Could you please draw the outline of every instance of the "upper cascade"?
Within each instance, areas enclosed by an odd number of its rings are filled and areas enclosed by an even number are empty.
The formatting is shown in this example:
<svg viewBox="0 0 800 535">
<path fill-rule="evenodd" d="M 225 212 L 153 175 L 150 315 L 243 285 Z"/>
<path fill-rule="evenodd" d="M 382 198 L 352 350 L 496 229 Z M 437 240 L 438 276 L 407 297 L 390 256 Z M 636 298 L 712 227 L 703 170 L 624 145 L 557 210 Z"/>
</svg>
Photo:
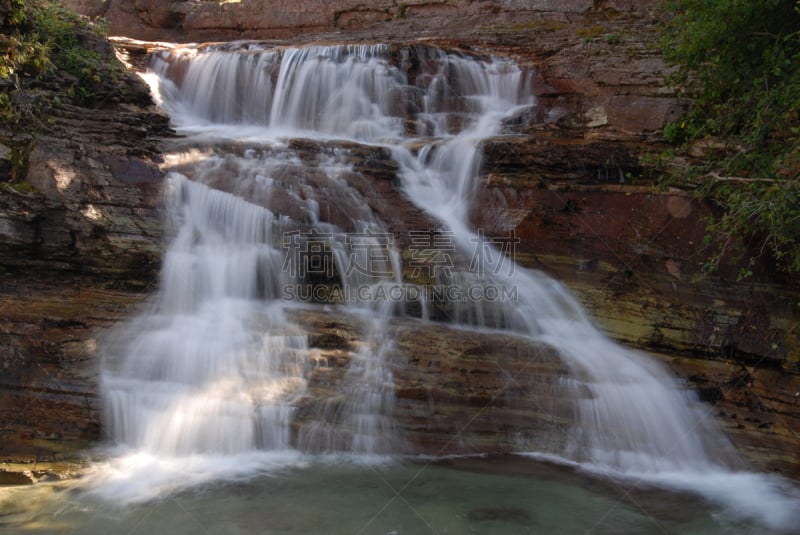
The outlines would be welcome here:
<svg viewBox="0 0 800 535">
<path fill-rule="evenodd" d="M 443 136 L 459 132 L 476 120 L 491 106 L 507 108 L 535 104 L 530 87 L 530 78 L 509 60 L 472 58 L 458 52 L 418 46 L 395 49 L 387 45 L 340 45 L 266 49 L 257 46 L 181 48 L 163 52 L 153 61 L 152 68 L 161 78 L 170 82 L 161 84 L 162 102 L 177 123 L 195 123 L 261 126 L 291 134 L 299 133 L 346 138 L 366 142 L 385 142 L 407 137 Z"/>
</svg>

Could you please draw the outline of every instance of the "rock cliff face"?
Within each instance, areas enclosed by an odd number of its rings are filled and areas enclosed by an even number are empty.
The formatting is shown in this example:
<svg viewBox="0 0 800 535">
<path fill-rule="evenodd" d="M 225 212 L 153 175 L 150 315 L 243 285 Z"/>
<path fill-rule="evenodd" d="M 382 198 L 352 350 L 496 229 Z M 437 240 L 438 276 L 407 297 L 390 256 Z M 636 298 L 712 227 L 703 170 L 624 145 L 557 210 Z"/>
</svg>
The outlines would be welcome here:
<svg viewBox="0 0 800 535">
<path fill-rule="evenodd" d="M 559 383 L 568 372 L 556 352 L 550 347 L 511 337 L 448 328 L 443 325 L 425 324 L 400 320 L 392 326 L 400 333 L 390 361 L 394 380 L 397 385 L 394 420 L 402 440 L 395 448 L 413 453 L 444 454 L 469 454 L 517 451 L 521 449 L 543 449 L 563 444 L 574 416 L 571 401 L 560 394 Z M 311 373 L 308 391 L 304 401 L 300 403 L 294 426 L 297 433 L 316 415 L 320 405 L 337 397 L 336 385 L 340 384 L 348 363 L 361 342 L 358 319 L 345 315 L 297 311 L 292 318 L 309 331 Z"/>
<path fill-rule="evenodd" d="M 41 111 L 24 132 L 3 129 L 0 135 L 1 146 L 26 147 L 26 174 L 11 176 L 14 165 L 0 166 L 0 322 L 0 402 L 4 408 L 0 417 L 0 458 L 27 460 L 48 457 L 100 437 L 100 420 L 95 401 L 97 382 L 96 346 L 98 332 L 124 317 L 144 296 L 141 292 L 154 286 L 160 260 L 163 235 L 159 214 L 161 178 L 158 139 L 169 131 L 168 118 L 154 107 L 146 85 L 133 73 L 123 73 L 118 80 L 106 80 L 97 89 L 98 98 L 84 106 L 70 104 L 60 97 L 71 81 L 51 75 L 29 90 L 18 90 L 12 97 L 25 106 L 34 100 Z"/>
<path fill-rule="evenodd" d="M 798 475 L 795 428 L 800 416 L 800 341 L 796 327 L 800 294 L 793 280 L 775 271 L 768 259 L 760 259 L 750 280 L 738 280 L 739 264 L 734 260 L 712 275 L 702 271 L 708 245 L 704 241 L 706 219 L 713 215 L 713 204 L 691 192 L 675 189 L 661 190 L 627 178 L 633 169 L 618 145 L 581 140 L 544 142 L 534 137 L 504 138 L 486 145 L 484 188 L 473 220 L 489 234 L 521 236 L 515 255 L 520 264 L 545 271 L 568 285 L 605 331 L 625 344 L 661 354 L 676 373 L 695 387 L 703 400 L 710 402 L 732 439 L 758 463 Z M 567 176 L 575 171 L 575 180 L 554 177 L 550 158 L 557 153 Z M 585 160 L 588 155 L 599 152 L 612 155 L 604 169 L 601 158 Z"/>
<path fill-rule="evenodd" d="M 341 2 L 179 1 L 117 0 L 107 3 L 68 0 L 87 14 L 109 16 L 112 32 L 142 39 L 169 41 L 260 39 L 400 42 L 418 38 L 483 54 L 507 54 L 535 72 L 539 116 L 506 125 L 506 135 L 487 142 L 474 224 L 488 235 L 520 237 L 514 256 L 523 265 L 547 272 L 566 283 L 613 338 L 659 354 L 709 402 L 734 441 L 757 465 L 798 477 L 800 362 L 798 284 L 772 269 L 769 259 L 761 258 L 751 279 L 738 281 L 735 261 L 714 275 L 704 274 L 704 219 L 713 213 L 713 205 L 689 191 L 656 189 L 641 156 L 660 151 L 660 129 L 686 105 L 663 86 L 665 69 L 652 45 L 655 28 L 654 1 L 608 0 Z M 0 291 L 0 348 L 5 358 L 0 400 L 12 409 L 2 423 L 2 455 L 28 459 L 52 455 L 99 436 L 95 353 L 99 331 L 132 311 L 155 280 L 161 234 L 158 213 L 158 137 L 165 134 L 165 119 L 151 108 L 143 88 L 96 111 L 56 105 L 48 134 L 39 137 L 31 156 L 28 180 L 36 191 L 27 195 L 4 191 L 0 197 L 0 262 L 8 271 Z M 511 450 L 517 440 L 566 425 L 568 418 L 543 417 L 532 392 L 548 392 L 561 372 L 557 360 L 546 350 L 488 336 L 459 337 L 443 328 L 430 327 L 423 333 L 410 328 L 400 340 L 394 361 L 398 390 L 398 422 L 417 448 L 433 453 Z M 323 398 L 358 342 L 358 328 L 339 318 L 309 315 L 298 319 L 309 327 L 313 353 L 310 391 Z M 394 211 L 413 210 L 391 181 L 392 163 L 387 154 L 371 154 L 366 147 L 348 147 L 364 153 L 375 182 L 359 188 L 391 226 Z M 517 370 L 534 355 L 538 364 L 521 378 L 515 392 L 502 387 L 500 370 Z M 460 434 L 456 422 L 475 416 L 468 434 Z M 416 225 L 430 229 L 430 223 L 419 213 Z M 512 420 L 528 422 L 525 429 L 508 425 Z M 409 229 L 389 228 L 399 236 Z"/>
<path fill-rule="evenodd" d="M 66 4 L 89 16 L 106 16 L 111 20 L 111 33 L 145 40 L 180 41 L 292 38 L 299 34 L 340 32 L 379 31 L 388 28 L 405 36 L 432 32 L 467 36 L 484 27 L 494 30 L 504 24 L 518 24 L 532 18 L 558 19 L 602 9 L 626 12 L 652 7 L 656 0 L 488 0 L 475 2 L 468 0 L 379 0 L 368 2 L 361 0 L 347 0 L 336 2 L 320 0 L 284 1 L 242 0 L 234 3 L 211 0 L 175 0 L 168 2 L 149 0 L 114 0 L 107 2 L 96 0 L 66 0 Z M 467 35 L 454 33 L 456 29 L 462 31 L 469 28 Z"/>
</svg>

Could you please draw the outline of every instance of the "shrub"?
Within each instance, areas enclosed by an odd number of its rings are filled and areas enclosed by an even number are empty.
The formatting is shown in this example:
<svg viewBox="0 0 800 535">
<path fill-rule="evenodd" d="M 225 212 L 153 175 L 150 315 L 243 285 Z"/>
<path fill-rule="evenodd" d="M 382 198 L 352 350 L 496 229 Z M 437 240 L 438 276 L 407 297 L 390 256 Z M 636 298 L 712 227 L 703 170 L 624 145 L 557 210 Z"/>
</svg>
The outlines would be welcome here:
<svg viewBox="0 0 800 535">
<path fill-rule="evenodd" d="M 727 177 L 760 178 L 765 180 L 727 180 L 723 186 L 707 189 L 723 209 L 723 216 L 709 224 L 709 240 L 722 244 L 709 265 L 718 265 L 734 237 L 741 236 L 750 241 L 758 240 L 760 252 L 770 252 L 782 268 L 791 272 L 800 272 L 800 215 L 799 211 L 800 167 L 800 0 L 666 0 L 663 5 L 665 14 L 662 38 L 662 49 L 665 60 L 677 67 L 671 80 L 693 103 L 690 114 L 664 129 L 665 140 L 685 147 L 702 138 L 719 138 L 723 149 L 707 152 L 703 161 L 696 165 L 693 181 L 710 170 Z"/>
<path fill-rule="evenodd" d="M 66 96 L 78 104 L 86 103 L 92 99 L 95 87 L 105 79 L 116 78 L 122 70 L 113 55 L 94 49 L 95 35 L 104 33 L 105 27 L 101 24 L 94 24 L 65 7 L 56 0 L 6 0 L 6 5 L 0 11 L 2 18 L 2 34 L 0 38 L 0 83 L 4 89 L 19 88 L 19 76 L 37 78 L 52 73 L 65 73 L 76 80 L 66 89 Z"/>
</svg>

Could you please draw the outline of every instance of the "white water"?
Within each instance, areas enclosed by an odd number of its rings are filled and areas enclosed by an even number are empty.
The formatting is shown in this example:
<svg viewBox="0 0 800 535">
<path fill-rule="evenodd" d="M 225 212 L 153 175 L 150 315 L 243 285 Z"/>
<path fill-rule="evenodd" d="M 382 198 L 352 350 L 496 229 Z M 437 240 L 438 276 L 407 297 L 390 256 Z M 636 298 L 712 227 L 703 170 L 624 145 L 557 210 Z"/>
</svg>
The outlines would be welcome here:
<svg viewBox="0 0 800 535">
<path fill-rule="evenodd" d="M 366 202 L 346 185 L 347 162 L 334 159 L 319 165 L 331 187 L 340 188 L 353 203 L 347 229 L 327 221 L 301 171 L 285 179 L 282 171 L 303 164 L 284 151 L 277 165 L 267 149 L 258 154 L 200 157 L 193 180 L 231 191 L 248 191 L 256 205 L 173 174 L 170 211 L 177 231 L 165 258 L 161 288 L 154 310 L 130 324 L 110 361 L 103 386 L 113 438 L 141 458 L 191 459 L 196 471 L 224 477 L 229 469 L 218 457 L 241 459 L 291 451 L 290 425 L 294 403 L 304 394 L 304 338 L 286 316 L 279 288 L 301 281 L 288 277 L 278 230 L 285 221 L 309 224 L 327 235 L 339 270 L 353 253 L 345 243 L 346 232 L 383 232 L 382 224 L 363 211 Z M 195 137 L 282 146 L 284 138 L 345 139 L 388 146 L 400 167 L 400 178 L 407 197 L 452 232 L 456 249 L 467 256 L 481 237 L 468 221 L 480 167 L 479 141 L 499 133 L 504 119 L 536 104 L 524 73 L 508 60 L 475 60 L 429 49 L 419 54 L 420 74 L 414 81 L 390 62 L 388 46 L 318 47 L 294 49 L 180 50 L 156 64 L 161 100 L 182 132 Z M 749 512 L 775 527 L 788 527 L 797 515 L 789 510 L 797 494 L 763 476 L 735 471 L 736 454 L 700 403 L 651 358 L 613 343 L 594 327 L 580 306 L 562 285 L 541 273 L 513 265 L 502 273 L 471 273 L 462 266 L 448 284 L 493 284 L 515 289 L 517 301 L 452 304 L 456 323 L 509 330 L 556 347 L 572 371 L 563 385 L 574 395 L 577 421 L 565 451 L 548 452 L 598 470 L 694 490 L 727 506 L 743 509 L 736 490 L 757 484 L 763 493 L 748 498 Z M 343 450 L 367 454 L 398 451 L 402 442 L 391 422 L 394 386 L 387 357 L 392 346 L 389 316 L 400 312 L 393 303 L 349 303 L 354 312 L 368 310 L 365 344 L 351 363 L 339 393 L 345 401 L 329 405 L 296 441 L 307 451 Z M 382 282 L 401 282 L 397 252 L 388 247 Z M 481 246 L 480 265 L 509 263 L 496 248 Z M 343 286 L 376 285 L 358 274 L 339 280 Z M 409 141 L 422 136 L 435 138 L 412 153 Z M 196 469 L 198 455 L 208 458 L 207 469 Z M 780 511 L 757 505 L 767 501 Z M 283 209 L 294 215 L 277 217 Z"/>
<path fill-rule="evenodd" d="M 256 286 L 280 287 L 281 265 L 284 255 L 270 243 L 274 218 L 269 211 L 176 175 L 171 178 L 171 212 L 178 230 L 164 259 L 160 294 L 154 310 L 132 324 L 121 365 L 104 375 L 104 390 L 107 396 L 108 420 L 113 435 L 119 442 L 157 454 L 171 455 L 208 454 L 235 454 L 257 449 L 288 449 L 288 426 L 291 419 L 291 402 L 304 392 L 302 352 L 307 342 L 303 334 L 288 323 L 280 307 L 255 307 Z"/>
</svg>

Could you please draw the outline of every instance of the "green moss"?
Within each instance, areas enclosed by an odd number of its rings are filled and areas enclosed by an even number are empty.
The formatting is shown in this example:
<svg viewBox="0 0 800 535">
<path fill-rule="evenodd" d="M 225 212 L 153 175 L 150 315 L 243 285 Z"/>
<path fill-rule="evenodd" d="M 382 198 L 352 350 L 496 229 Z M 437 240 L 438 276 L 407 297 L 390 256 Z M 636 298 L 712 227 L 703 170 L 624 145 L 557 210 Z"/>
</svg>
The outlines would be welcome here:
<svg viewBox="0 0 800 535">
<path fill-rule="evenodd" d="M 508 27 L 509 31 L 514 32 L 522 32 L 529 31 L 551 33 L 565 29 L 565 24 L 555 20 L 534 20 L 532 21 L 521 22 L 513 24 Z"/>
<path fill-rule="evenodd" d="M 592 26 L 584 27 L 580 28 L 576 31 L 576 35 L 583 38 L 584 40 L 589 41 L 593 40 L 601 36 L 606 33 L 605 27 L 601 25 L 594 25 Z"/>
<path fill-rule="evenodd" d="M 36 191 L 34 187 L 30 183 L 26 181 L 18 182 L 9 185 L 13 190 L 18 193 L 25 194 L 32 193 Z"/>
</svg>

